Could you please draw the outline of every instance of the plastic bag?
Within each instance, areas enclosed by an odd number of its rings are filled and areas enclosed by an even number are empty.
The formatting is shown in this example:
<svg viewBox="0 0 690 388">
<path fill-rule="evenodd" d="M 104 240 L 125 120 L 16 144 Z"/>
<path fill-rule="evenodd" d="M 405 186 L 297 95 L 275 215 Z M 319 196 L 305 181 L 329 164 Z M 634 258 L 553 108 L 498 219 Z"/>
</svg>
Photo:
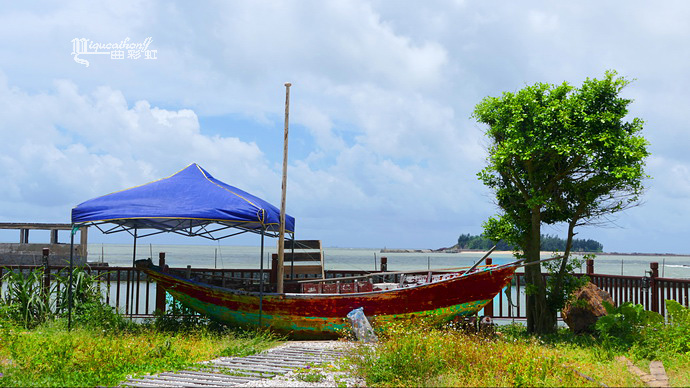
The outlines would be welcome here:
<svg viewBox="0 0 690 388">
<path fill-rule="evenodd" d="M 377 338 L 373 330 L 373 329 L 365 315 L 362 307 L 350 311 L 347 316 L 351 324 L 354 333 L 358 341 L 362 342 L 367 343 L 377 342 Z"/>
</svg>

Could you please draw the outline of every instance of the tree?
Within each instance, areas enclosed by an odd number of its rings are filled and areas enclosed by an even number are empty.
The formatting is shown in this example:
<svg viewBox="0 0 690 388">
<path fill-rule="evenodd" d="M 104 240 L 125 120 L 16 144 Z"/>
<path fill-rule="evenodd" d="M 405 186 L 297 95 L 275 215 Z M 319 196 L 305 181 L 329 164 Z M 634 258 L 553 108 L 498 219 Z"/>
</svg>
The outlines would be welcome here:
<svg viewBox="0 0 690 388">
<path fill-rule="evenodd" d="M 481 181 L 494 191 L 500 212 L 486 222 L 484 234 L 493 240 L 502 239 L 516 246 L 515 255 L 529 262 L 539 261 L 542 224 L 566 223 L 568 230 L 565 252 L 557 277 L 565 275 L 576 226 L 606 221 L 615 213 L 638 204 L 643 191 L 644 163 L 648 155 L 647 142 L 640 134 L 644 124 L 639 118 L 624 121 L 631 100 L 620 97 L 620 92 L 630 82 L 613 71 L 608 71 L 602 80 L 587 78 L 579 89 L 566 83 L 555 85 L 538 83 L 513 93 L 506 92 L 500 97 L 486 97 L 475 108 L 473 116 L 477 121 L 489 125 L 486 134 L 490 140 L 488 164 L 478 175 Z M 546 333 L 555 330 L 557 306 L 550 302 L 562 300 L 563 286 L 557 282 L 549 297 L 543 280 L 541 265 L 525 266 L 527 286 L 527 325 L 530 332 Z"/>
<path fill-rule="evenodd" d="M 461 249 L 465 248 L 467 243 L 474 237 L 469 235 L 471 234 L 462 234 L 458 237 L 458 241 L 457 243 L 459 248 Z"/>
</svg>

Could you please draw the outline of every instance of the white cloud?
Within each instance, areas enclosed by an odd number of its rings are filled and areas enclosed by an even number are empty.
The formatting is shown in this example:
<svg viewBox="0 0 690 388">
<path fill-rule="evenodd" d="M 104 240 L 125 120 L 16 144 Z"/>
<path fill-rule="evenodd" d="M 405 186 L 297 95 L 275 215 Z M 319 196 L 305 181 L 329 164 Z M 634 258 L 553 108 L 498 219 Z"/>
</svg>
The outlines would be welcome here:
<svg viewBox="0 0 690 388">
<path fill-rule="evenodd" d="M 674 220 L 670 240 L 682 241 L 689 228 L 680 221 L 687 216 L 688 176 L 690 165 L 685 146 L 690 140 L 687 129 L 690 51 L 684 50 L 690 29 L 686 21 L 690 8 L 684 1 L 659 4 L 544 3 L 444 2 L 408 3 L 358 0 L 338 1 L 164 3 L 155 1 L 124 1 L 108 4 L 80 1 L 4 4 L 0 17 L 0 144 L 0 217 L 7 220 L 64 220 L 72 205 L 92 196 L 165 176 L 196 160 L 217 177 L 277 203 L 280 185 L 279 144 L 265 136 L 244 139 L 233 117 L 282 134 L 283 82 L 293 81 L 291 115 L 293 141 L 306 149 L 303 156 L 290 159 L 288 205 L 301 228 L 329 236 L 333 245 L 405 246 L 420 247 L 447 245 L 460 233 L 478 233 L 481 222 L 493 212 L 491 198 L 475 177 L 485 157 L 483 129 L 468 117 L 482 97 L 516 89 L 538 81 L 579 84 L 585 77 L 601 77 L 606 69 L 618 69 L 622 75 L 638 79 L 624 93 L 636 99 L 630 114 L 644 118 L 653 156 L 647 169 L 654 178 L 646 203 L 620 219 L 625 229 L 604 232 L 617 250 L 626 251 L 626 235 L 651 228 L 666 229 L 663 213 Z M 115 60 L 93 56 L 90 68 L 77 64 L 70 55 L 72 38 L 83 37 L 97 41 L 142 40 L 150 35 L 158 52 L 158 60 Z M 198 118 L 212 115 L 227 117 L 225 128 L 214 132 L 200 126 Z M 655 242 L 646 250 L 660 250 Z"/>
<path fill-rule="evenodd" d="M 539 33 L 551 33 L 555 32 L 558 28 L 559 24 L 559 17 L 555 14 L 551 14 L 537 10 L 533 10 L 528 13 L 528 17 L 533 29 Z"/>
<path fill-rule="evenodd" d="M 138 101 L 130 108 L 121 92 L 106 87 L 100 88 L 89 95 L 80 94 L 72 82 L 60 81 L 51 93 L 32 95 L 6 85 L 0 88 L 0 116 L 4 118 L 0 126 L 0 132 L 5 140 L 0 146 L 2 167 L 0 179 L 9 183 L 2 188 L 5 201 L 58 208 L 63 210 L 62 220 L 70 216 L 65 210 L 90 197 L 146 182 L 174 172 L 192 162 L 198 162 L 222 178 L 230 179 L 238 185 L 249 186 L 259 191 L 264 191 L 273 173 L 267 166 L 262 153 L 255 144 L 243 142 L 233 137 L 209 137 L 201 134 L 196 114 L 190 110 L 172 111 L 151 106 L 147 101 Z M 53 211 L 49 216 L 57 218 L 57 212 Z M 16 213 L 4 217 L 17 218 Z"/>
</svg>

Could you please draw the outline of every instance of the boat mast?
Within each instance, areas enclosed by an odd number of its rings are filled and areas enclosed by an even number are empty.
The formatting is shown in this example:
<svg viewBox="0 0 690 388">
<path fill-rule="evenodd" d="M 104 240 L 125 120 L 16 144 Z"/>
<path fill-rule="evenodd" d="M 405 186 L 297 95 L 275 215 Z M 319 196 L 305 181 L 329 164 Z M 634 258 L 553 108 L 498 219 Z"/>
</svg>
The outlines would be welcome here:
<svg viewBox="0 0 690 388">
<path fill-rule="evenodd" d="M 285 83 L 286 91 L 285 111 L 284 132 L 283 168 L 282 173 L 282 187 L 281 206 L 279 232 L 277 274 L 277 293 L 283 293 L 284 271 L 284 255 L 285 221 L 286 196 L 287 176 L 288 137 L 289 105 L 290 89 L 291 83 Z"/>
</svg>

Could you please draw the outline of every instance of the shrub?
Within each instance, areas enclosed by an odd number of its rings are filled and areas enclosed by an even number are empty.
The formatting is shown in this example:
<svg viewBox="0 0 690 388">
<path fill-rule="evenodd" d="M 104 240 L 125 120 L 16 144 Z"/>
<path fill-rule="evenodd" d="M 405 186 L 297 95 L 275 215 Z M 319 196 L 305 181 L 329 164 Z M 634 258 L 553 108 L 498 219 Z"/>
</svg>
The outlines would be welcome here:
<svg viewBox="0 0 690 388">
<path fill-rule="evenodd" d="M 636 358 L 645 359 L 672 359 L 679 355 L 687 354 L 690 350 L 690 310 L 673 300 L 666 300 L 668 321 L 666 323 L 660 314 L 645 310 L 642 305 L 634 305 L 628 302 L 617 308 L 605 303 L 609 315 L 600 318 L 596 324 L 603 346 L 611 350 L 620 352 L 627 351 Z"/>
<path fill-rule="evenodd" d="M 38 268 L 26 274 L 20 271 L 8 270 L 1 280 L 7 284 L 7 290 L 0 298 L 0 318 L 15 322 L 26 328 L 32 328 L 57 317 L 66 317 L 68 313 L 69 293 L 69 270 L 63 269 L 55 274 L 49 290 L 44 287 L 44 268 Z M 103 301 L 99 284 L 99 277 L 87 273 L 84 268 L 77 267 L 72 270 L 72 317 L 76 323 L 86 326 L 107 329 L 121 330 L 132 326 L 132 323 L 127 321 Z"/>
<path fill-rule="evenodd" d="M 656 358 L 661 359 L 671 359 L 683 354 L 690 355 L 690 310 L 674 300 L 666 300 L 668 322 L 660 322 L 647 328 L 638 342 L 634 344 L 632 350 L 635 356 L 642 358 L 652 359 Z"/>
<path fill-rule="evenodd" d="M 606 309 L 608 314 L 598 319 L 595 328 L 598 332 L 605 343 L 609 344 L 615 347 L 626 348 L 632 345 L 640 340 L 643 333 L 648 327 L 662 322 L 663 318 L 660 314 L 645 310 L 641 304 L 636 305 L 631 302 L 627 302 L 618 307 L 615 307 L 604 300 L 603 304 Z"/>
</svg>

